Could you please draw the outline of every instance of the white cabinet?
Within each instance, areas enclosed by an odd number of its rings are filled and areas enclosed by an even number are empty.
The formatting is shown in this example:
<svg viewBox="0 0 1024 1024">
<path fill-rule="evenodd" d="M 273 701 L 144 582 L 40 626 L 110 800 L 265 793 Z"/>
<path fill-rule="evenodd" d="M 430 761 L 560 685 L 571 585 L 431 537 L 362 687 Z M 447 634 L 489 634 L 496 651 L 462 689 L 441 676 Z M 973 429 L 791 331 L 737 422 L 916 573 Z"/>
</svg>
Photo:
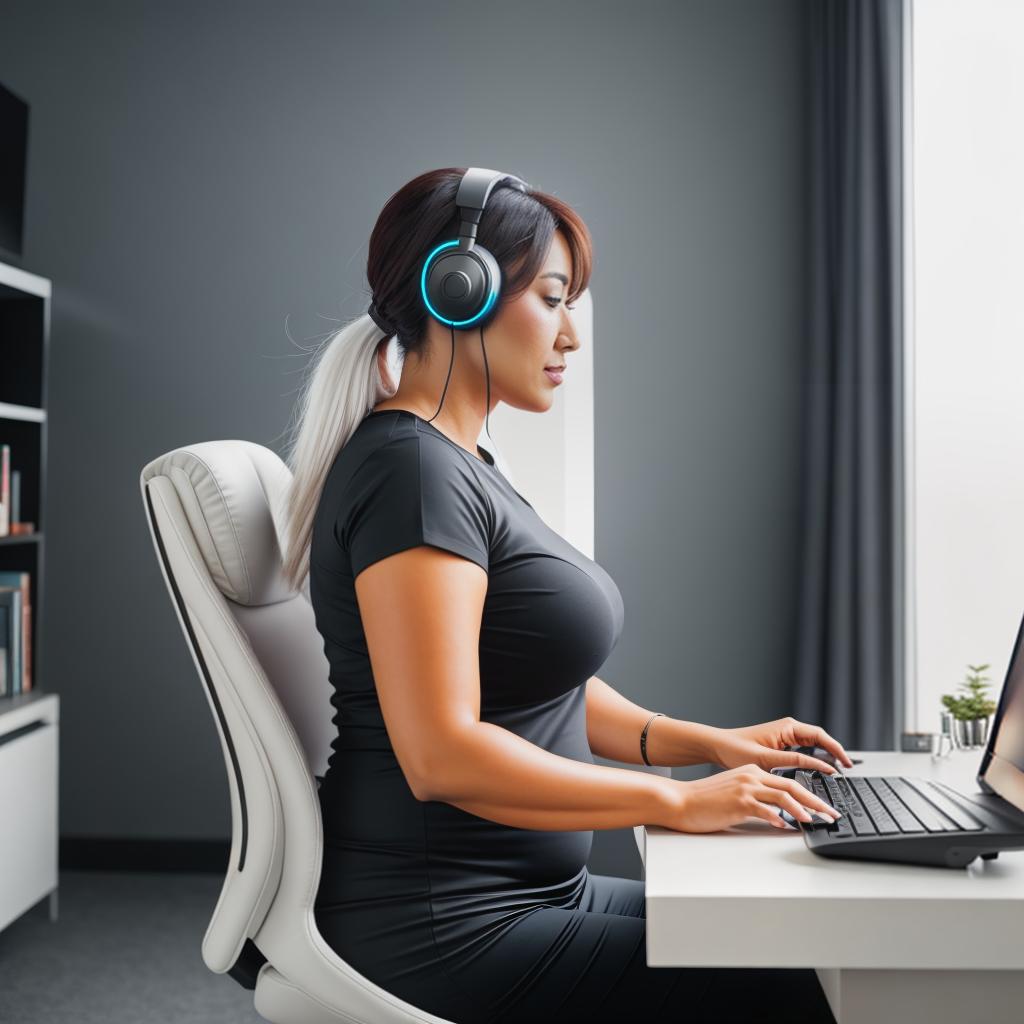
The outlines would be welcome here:
<svg viewBox="0 0 1024 1024">
<path fill-rule="evenodd" d="M 0 929 L 5 927 L 46 896 L 50 895 L 50 918 L 56 919 L 58 875 L 58 805 L 59 695 L 31 691 L 25 694 L 0 700 Z"/>
</svg>

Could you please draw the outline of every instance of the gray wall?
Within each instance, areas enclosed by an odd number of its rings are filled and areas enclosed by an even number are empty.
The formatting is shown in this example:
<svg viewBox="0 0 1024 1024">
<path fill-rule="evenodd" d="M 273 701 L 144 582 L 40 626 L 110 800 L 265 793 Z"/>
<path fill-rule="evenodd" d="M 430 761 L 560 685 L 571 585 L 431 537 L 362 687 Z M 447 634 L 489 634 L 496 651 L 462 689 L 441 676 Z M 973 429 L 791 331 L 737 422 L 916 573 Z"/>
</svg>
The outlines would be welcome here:
<svg viewBox="0 0 1024 1024">
<path fill-rule="evenodd" d="M 749 724 L 789 713 L 797 584 L 800 380 L 804 351 L 803 9 L 800 0 L 614 3 L 519 3 L 90 4 L 23 0 L 4 4 L 0 80 L 32 104 L 24 268 L 53 279 L 44 686 L 62 694 L 61 833 L 66 836 L 221 838 L 230 825 L 226 774 L 215 726 L 154 559 L 136 479 L 143 463 L 181 443 L 243 437 L 280 451 L 309 349 L 338 318 L 366 309 L 366 240 L 383 202 L 409 178 L 433 166 L 472 164 L 508 169 L 571 202 L 589 224 L 596 244 L 597 557 L 620 585 L 627 609 L 623 637 L 600 675 L 650 709 L 721 725 Z M 640 877 L 631 832 L 597 832 L 591 870 Z"/>
</svg>

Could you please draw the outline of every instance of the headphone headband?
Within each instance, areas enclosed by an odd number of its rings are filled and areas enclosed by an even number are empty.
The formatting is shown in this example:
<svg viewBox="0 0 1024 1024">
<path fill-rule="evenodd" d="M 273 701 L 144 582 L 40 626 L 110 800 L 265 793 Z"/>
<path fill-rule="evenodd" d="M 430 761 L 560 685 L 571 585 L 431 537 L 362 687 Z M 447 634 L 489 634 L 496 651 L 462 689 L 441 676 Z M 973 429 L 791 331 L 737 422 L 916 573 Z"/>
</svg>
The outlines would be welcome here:
<svg viewBox="0 0 1024 1024">
<path fill-rule="evenodd" d="M 475 242 L 477 228 L 488 199 L 495 186 L 506 180 L 518 190 L 525 192 L 529 186 L 517 176 L 486 168 L 470 167 L 464 174 L 457 191 L 455 202 L 460 212 L 461 220 L 459 242 L 459 248 L 465 250 L 473 249 Z"/>
<path fill-rule="evenodd" d="M 465 329 L 472 325 L 483 326 L 498 300 L 501 284 L 501 271 L 496 259 L 485 247 L 476 244 L 477 228 L 490 195 L 496 186 L 506 181 L 518 191 L 525 193 L 530 187 L 518 176 L 486 168 L 470 167 L 465 171 L 454 199 L 460 219 L 459 238 L 439 244 L 424 260 L 420 278 L 421 296 L 430 314 L 444 325 Z"/>
</svg>

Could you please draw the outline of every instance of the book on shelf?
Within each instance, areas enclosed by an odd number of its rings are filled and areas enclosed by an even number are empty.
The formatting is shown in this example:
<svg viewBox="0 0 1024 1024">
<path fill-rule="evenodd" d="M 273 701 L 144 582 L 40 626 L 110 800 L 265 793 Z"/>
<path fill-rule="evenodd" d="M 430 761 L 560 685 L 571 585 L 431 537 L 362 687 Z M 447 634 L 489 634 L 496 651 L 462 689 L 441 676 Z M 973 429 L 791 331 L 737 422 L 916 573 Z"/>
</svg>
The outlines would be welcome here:
<svg viewBox="0 0 1024 1024">
<path fill-rule="evenodd" d="M 10 506 L 10 444 L 0 444 L 0 537 L 7 536 L 10 531 L 10 524 L 13 519 Z"/>
<path fill-rule="evenodd" d="M 31 626 L 30 573 L 25 571 L 0 571 L 0 697 L 17 695 L 32 690 L 31 659 Z M 30 532 L 33 524 L 19 523 L 19 499 L 17 474 L 12 488 L 10 464 L 10 444 L 1 444 L 0 449 L 0 537 Z"/>
<path fill-rule="evenodd" d="M 0 571 L 0 697 L 18 695 L 32 690 L 31 657 L 31 573 L 23 571 Z"/>
<path fill-rule="evenodd" d="M 36 529 L 34 522 L 21 522 L 20 517 L 20 471 L 10 469 L 10 445 L 0 443 L 0 537 L 30 534 Z"/>
</svg>

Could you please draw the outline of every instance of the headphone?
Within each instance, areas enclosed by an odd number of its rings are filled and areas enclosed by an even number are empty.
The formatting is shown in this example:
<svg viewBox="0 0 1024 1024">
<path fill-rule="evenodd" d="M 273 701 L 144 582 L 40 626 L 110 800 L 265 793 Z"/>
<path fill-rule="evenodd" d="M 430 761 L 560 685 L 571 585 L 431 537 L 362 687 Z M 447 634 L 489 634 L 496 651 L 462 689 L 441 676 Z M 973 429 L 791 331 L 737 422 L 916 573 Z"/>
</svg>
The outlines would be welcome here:
<svg viewBox="0 0 1024 1024">
<path fill-rule="evenodd" d="M 486 378 L 486 430 L 489 437 L 490 379 L 483 332 L 484 324 L 488 322 L 500 296 L 502 277 L 498 262 L 486 248 L 476 242 L 477 229 L 491 191 L 501 182 L 525 194 L 529 187 L 526 182 L 516 176 L 486 168 L 470 167 L 464 172 L 454 200 L 460 217 L 459 238 L 439 244 L 424 260 L 420 277 L 420 296 L 430 315 L 439 322 L 448 326 L 451 332 L 451 360 L 438 408 L 428 422 L 432 422 L 441 411 L 453 368 L 455 351 L 455 329 L 479 328 Z M 377 323 L 372 302 L 370 313 Z"/>
<path fill-rule="evenodd" d="M 502 280 L 500 268 L 494 256 L 484 247 L 476 242 L 477 229 L 490 194 L 499 182 L 506 182 L 518 191 L 526 192 L 529 186 L 517 176 L 485 168 L 469 167 L 460 181 L 455 200 L 460 217 L 459 238 L 439 244 L 425 259 L 420 276 L 420 295 L 430 315 L 440 322 L 452 328 L 465 329 L 475 326 L 483 326 L 499 298 Z"/>
</svg>

